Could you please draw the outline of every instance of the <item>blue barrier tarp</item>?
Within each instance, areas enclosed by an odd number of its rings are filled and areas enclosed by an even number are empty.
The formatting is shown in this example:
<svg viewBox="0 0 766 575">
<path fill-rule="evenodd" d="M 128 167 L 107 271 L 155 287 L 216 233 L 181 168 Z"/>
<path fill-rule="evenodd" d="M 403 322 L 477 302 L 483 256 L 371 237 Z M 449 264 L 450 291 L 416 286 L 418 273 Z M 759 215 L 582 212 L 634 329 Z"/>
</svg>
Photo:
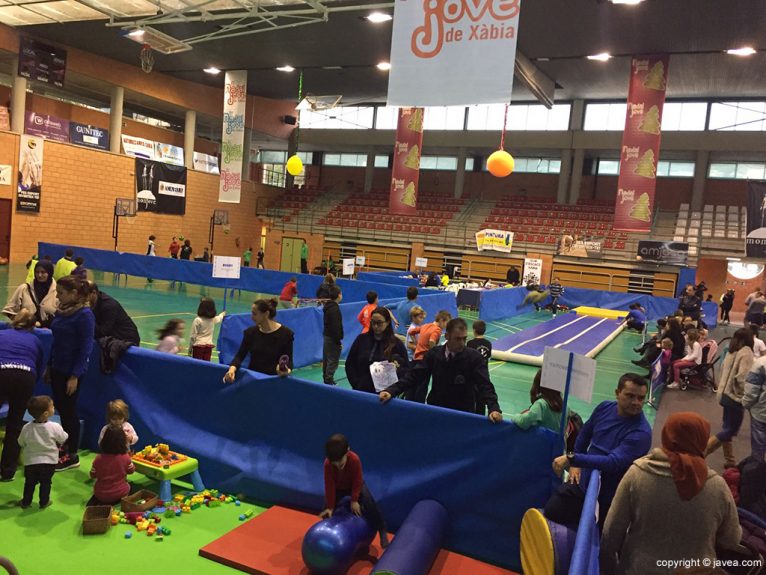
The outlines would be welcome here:
<svg viewBox="0 0 766 575">
<path fill-rule="evenodd" d="M 451 515 L 447 548 L 520 571 L 519 536 L 521 518 L 528 507 L 544 505 L 555 484 L 549 463 L 557 453 L 557 435 L 540 427 L 523 432 L 509 422 L 492 425 L 483 417 L 397 400 L 383 406 L 375 396 L 292 378 L 273 378 L 242 370 L 235 384 L 223 385 L 225 366 L 133 347 L 127 351 L 114 375 L 100 374 L 96 349 L 87 374 L 82 378 L 78 403 L 79 415 L 84 420 L 83 445 L 95 450 L 107 402 L 122 397 L 131 407 L 131 422 L 140 437 L 140 446 L 159 442 L 168 443 L 174 450 L 199 458 L 201 475 L 207 486 L 275 504 L 319 510 L 323 507 L 323 477 L 324 441 L 332 433 L 343 432 L 363 461 L 365 477 L 391 528 L 396 529 L 416 502 L 428 498 L 441 502 Z M 40 386 L 36 393 L 49 393 L 49 388 Z"/>
<path fill-rule="evenodd" d="M 409 272 L 361 272 L 357 274 L 357 280 L 381 283 L 419 287 L 420 283 L 419 279 L 406 275 Z"/>
<path fill-rule="evenodd" d="M 322 361 L 323 333 L 323 308 L 318 306 L 314 307 L 283 309 L 278 310 L 276 320 L 291 329 L 297 335 L 294 349 L 293 366 L 298 368 Z M 219 361 L 224 364 L 229 364 L 239 348 L 244 330 L 253 325 L 250 314 L 232 314 L 225 317 L 220 329 L 218 343 Z M 345 358 L 356 337 L 360 334 L 362 329 L 357 317 L 364 304 L 360 302 L 344 302 L 340 304 L 344 328 L 343 348 L 341 357 Z M 431 321 L 438 311 L 447 310 L 456 318 L 457 310 L 455 295 L 447 292 L 423 293 L 416 301 L 427 312 L 426 321 Z M 393 300 L 381 300 L 380 304 L 392 309 L 405 298 L 398 298 Z"/>
<path fill-rule="evenodd" d="M 287 281 L 292 277 L 297 277 L 298 295 L 302 298 L 313 298 L 324 277 L 319 275 L 301 274 L 253 268 L 240 268 L 241 279 L 212 278 L 212 264 L 193 261 L 177 260 L 172 258 L 158 257 L 81 247 L 39 242 L 38 253 L 52 256 L 54 262 L 64 255 L 64 251 L 68 248 L 74 249 L 75 255 L 84 258 L 86 267 L 90 269 L 156 279 L 175 281 L 218 287 L 226 287 L 242 289 L 264 294 L 279 294 Z M 337 282 L 347 302 L 365 301 L 367 292 L 376 291 L 380 299 L 405 297 L 407 286 L 391 284 L 366 282 L 339 278 Z"/>
<path fill-rule="evenodd" d="M 495 321 L 516 316 L 529 311 L 528 308 L 519 308 L 524 299 L 529 292 L 525 287 L 515 287 L 513 288 L 500 288 L 482 291 L 480 295 L 479 312 L 479 318 L 485 321 Z"/>
</svg>

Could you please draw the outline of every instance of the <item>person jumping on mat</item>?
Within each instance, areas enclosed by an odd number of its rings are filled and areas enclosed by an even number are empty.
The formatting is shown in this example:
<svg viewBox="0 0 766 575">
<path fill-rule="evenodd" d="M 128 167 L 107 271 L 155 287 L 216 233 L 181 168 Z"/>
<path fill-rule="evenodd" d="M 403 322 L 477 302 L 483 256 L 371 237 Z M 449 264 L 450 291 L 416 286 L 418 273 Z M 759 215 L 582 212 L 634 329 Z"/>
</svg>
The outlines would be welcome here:
<svg viewBox="0 0 766 575">
<path fill-rule="evenodd" d="M 548 290 L 544 290 L 538 285 L 530 282 L 527 286 L 528 293 L 521 304 L 517 306 L 517 310 L 520 309 L 530 303 L 534 305 L 536 311 L 540 311 L 540 307 L 539 303 L 546 299 L 550 293 Z"/>
</svg>

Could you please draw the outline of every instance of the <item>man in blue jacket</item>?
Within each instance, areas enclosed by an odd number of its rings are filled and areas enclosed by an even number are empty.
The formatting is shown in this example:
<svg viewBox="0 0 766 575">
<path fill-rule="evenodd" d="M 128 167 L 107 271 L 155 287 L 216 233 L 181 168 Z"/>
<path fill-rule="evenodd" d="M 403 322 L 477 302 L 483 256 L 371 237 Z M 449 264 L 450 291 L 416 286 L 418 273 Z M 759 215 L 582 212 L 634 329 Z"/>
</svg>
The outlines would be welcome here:
<svg viewBox="0 0 766 575">
<path fill-rule="evenodd" d="M 652 438 L 651 428 L 643 413 L 643 404 L 648 388 L 646 380 L 638 374 L 627 373 L 620 377 L 616 391 L 616 401 L 604 401 L 597 406 L 578 434 L 574 451 L 553 459 L 553 469 L 559 477 L 565 469 L 569 469 L 569 482 L 562 484 L 546 503 L 544 513 L 548 519 L 557 523 L 576 528 L 578 524 L 592 470 L 596 469 L 601 472 L 601 484 L 599 494 L 599 527 L 603 524 L 620 481 L 635 460 L 645 455 L 650 450 Z"/>
</svg>

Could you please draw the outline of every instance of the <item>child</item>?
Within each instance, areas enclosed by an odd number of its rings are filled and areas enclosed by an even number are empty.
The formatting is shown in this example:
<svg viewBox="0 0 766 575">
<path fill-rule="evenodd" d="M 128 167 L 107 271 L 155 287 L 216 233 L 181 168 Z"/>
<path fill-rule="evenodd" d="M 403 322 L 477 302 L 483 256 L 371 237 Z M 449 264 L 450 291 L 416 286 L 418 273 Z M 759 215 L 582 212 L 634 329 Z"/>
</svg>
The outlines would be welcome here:
<svg viewBox="0 0 766 575">
<path fill-rule="evenodd" d="M 558 277 L 554 277 L 552 283 L 548 287 L 549 292 L 552 299 L 551 303 L 552 317 L 556 318 L 557 312 L 557 302 L 559 297 L 564 294 L 564 289 L 561 284 Z"/>
<path fill-rule="evenodd" d="M 342 341 L 344 336 L 342 314 L 339 305 L 342 299 L 342 294 L 340 288 L 334 284 L 327 288 L 328 299 L 323 305 L 323 358 L 322 362 L 324 383 L 328 385 L 335 385 L 334 374 L 337 369 L 342 348 Z"/>
<path fill-rule="evenodd" d="M 167 322 L 165 326 L 157 332 L 160 340 L 157 351 L 173 354 L 177 354 L 180 350 L 180 345 L 185 329 L 185 322 L 180 319 L 172 319 Z"/>
<path fill-rule="evenodd" d="M 20 508 L 25 509 L 31 506 L 36 485 L 40 484 L 39 497 L 39 507 L 42 509 L 50 505 L 50 494 L 53 474 L 59 461 L 59 447 L 67 440 L 68 435 L 58 423 L 48 421 L 54 413 L 54 402 L 49 396 L 35 396 L 30 399 L 27 405 L 27 410 L 34 419 L 23 427 L 18 439 L 18 443 L 23 449 L 22 459 L 25 467 L 25 480 L 23 498 L 20 502 Z"/>
<path fill-rule="evenodd" d="M 320 514 L 320 518 L 325 519 L 331 517 L 335 509 L 336 503 L 345 496 L 350 496 L 351 502 L 350 506 L 353 513 L 358 516 L 364 517 L 379 534 L 381 547 L 386 548 L 390 543 L 384 520 L 380 511 L 363 478 L 361 462 L 357 454 L 350 450 L 348 442 L 345 436 L 341 434 L 334 434 L 327 440 L 325 448 L 326 456 L 324 463 L 325 497 L 325 508 Z"/>
<path fill-rule="evenodd" d="M 660 344 L 661 347 L 660 364 L 663 372 L 666 373 L 672 362 L 672 357 L 673 341 L 669 338 L 663 338 Z"/>
<path fill-rule="evenodd" d="M 154 235 L 150 235 L 148 239 L 146 256 L 156 256 L 156 252 L 155 241 L 156 237 Z"/>
<path fill-rule="evenodd" d="M 467 342 L 466 346 L 477 350 L 482 356 L 487 365 L 489 361 L 492 353 L 492 344 L 489 340 L 485 338 L 486 324 L 483 320 L 478 320 L 473 322 L 472 328 L 473 328 L 474 339 Z M 481 398 L 481 395 L 478 389 L 475 390 L 476 398 L 476 413 L 482 415 L 486 415 L 486 407 Z"/>
<path fill-rule="evenodd" d="M 629 306 L 630 311 L 626 318 L 626 328 L 636 330 L 643 333 L 646 323 L 646 316 L 640 305 L 636 303 Z"/>
<path fill-rule="evenodd" d="M 132 425 L 128 422 L 129 416 L 129 407 L 122 399 L 118 399 L 108 402 L 106 410 L 106 418 L 107 424 L 101 429 L 98 441 L 101 443 L 106 431 L 110 428 L 121 429 L 125 434 L 128 449 L 138 442 L 138 437 Z"/>
<path fill-rule="evenodd" d="M 366 296 L 367 303 L 360 312 L 357 317 L 363 328 L 361 333 L 367 333 L 370 328 L 370 322 L 372 313 L 378 306 L 378 294 L 374 291 L 369 291 Z"/>
<path fill-rule="evenodd" d="M 426 317 L 426 311 L 421 307 L 416 305 L 411 308 L 410 313 L 410 317 L 411 323 L 407 330 L 406 337 L 406 346 L 408 350 L 408 356 L 411 362 L 416 348 L 421 326 Z"/>
<path fill-rule="evenodd" d="M 419 330 L 418 339 L 413 356 L 413 361 L 417 362 L 422 360 L 427 352 L 438 344 L 442 333 L 445 329 L 447 324 L 451 319 L 451 314 L 445 310 L 441 310 L 436 314 L 434 322 L 422 325 Z M 421 403 L 425 403 L 429 385 L 430 377 L 428 377 L 420 384 L 411 388 L 405 392 L 405 399 Z"/>
<path fill-rule="evenodd" d="M 291 277 L 284 285 L 279 297 L 279 308 L 288 308 L 297 307 L 297 277 Z"/>
<path fill-rule="evenodd" d="M 87 270 L 84 265 L 84 259 L 81 257 L 77 257 L 74 261 L 77 267 L 70 274 L 78 278 L 83 281 L 87 281 Z"/>
<path fill-rule="evenodd" d="M 243 253 L 243 257 L 244 267 L 250 267 L 250 265 L 253 253 L 252 247 L 248 247 L 248 249 Z"/>
<path fill-rule="evenodd" d="M 197 316 L 193 322 L 190 337 L 190 355 L 194 358 L 206 361 L 210 361 L 213 348 L 215 347 L 213 343 L 213 333 L 215 325 L 222 322 L 226 314 L 225 310 L 218 315 L 214 300 L 208 296 L 201 299 L 197 312 Z"/>
<path fill-rule="evenodd" d="M 678 389 L 680 386 L 680 373 L 681 369 L 690 368 L 701 364 L 702 360 L 702 348 L 699 342 L 699 331 L 695 328 L 689 328 L 686 334 L 687 344 L 687 354 L 682 358 L 677 360 L 672 363 L 673 381 L 668 385 L 668 389 Z"/>
<path fill-rule="evenodd" d="M 122 498 L 130 494 L 130 486 L 126 479 L 127 475 L 136 471 L 128 451 L 126 433 L 120 428 L 108 427 L 100 441 L 101 454 L 97 455 L 90 472 L 90 477 L 96 480 L 94 487 L 94 494 L 85 506 L 112 505 L 120 502 Z"/>
</svg>

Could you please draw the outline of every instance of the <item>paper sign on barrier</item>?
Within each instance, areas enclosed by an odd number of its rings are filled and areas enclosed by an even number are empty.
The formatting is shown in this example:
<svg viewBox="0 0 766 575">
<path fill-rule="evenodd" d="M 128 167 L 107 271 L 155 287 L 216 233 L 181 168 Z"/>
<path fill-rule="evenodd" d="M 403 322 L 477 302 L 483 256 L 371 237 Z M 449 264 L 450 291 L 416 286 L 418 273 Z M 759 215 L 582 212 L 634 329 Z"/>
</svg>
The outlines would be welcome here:
<svg viewBox="0 0 766 575">
<path fill-rule="evenodd" d="M 239 257 L 221 256 L 213 256 L 213 271 L 212 276 L 215 278 L 219 278 L 240 279 L 240 273 L 241 261 Z"/>
<path fill-rule="evenodd" d="M 419 268 L 423 268 L 428 266 L 428 262 L 427 258 L 416 257 L 415 266 Z"/>
<path fill-rule="evenodd" d="M 342 275 L 346 276 L 350 276 L 354 274 L 354 262 L 355 262 L 354 258 L 344 258 L 342 261 Z"/>
<path fill-rule="evenodd" d="M 541 387 L 557 390 L 564 394 L 566 385 L 569 360 L 570 356 L 573 356 L 570 384 L 570 392 L 576 397 L 587 403 L 591 403 L 596 369 L 596 361 L 591 358 L 553 347 L 546 347 L 544 352 L 541 381 Z"/>
<path fill-rule="evenodd" d="M 355 261 L 356 265 L 362 267 L 366 265 L 366 257 L 364 256 L 356 256 Z"/>
</svg>

